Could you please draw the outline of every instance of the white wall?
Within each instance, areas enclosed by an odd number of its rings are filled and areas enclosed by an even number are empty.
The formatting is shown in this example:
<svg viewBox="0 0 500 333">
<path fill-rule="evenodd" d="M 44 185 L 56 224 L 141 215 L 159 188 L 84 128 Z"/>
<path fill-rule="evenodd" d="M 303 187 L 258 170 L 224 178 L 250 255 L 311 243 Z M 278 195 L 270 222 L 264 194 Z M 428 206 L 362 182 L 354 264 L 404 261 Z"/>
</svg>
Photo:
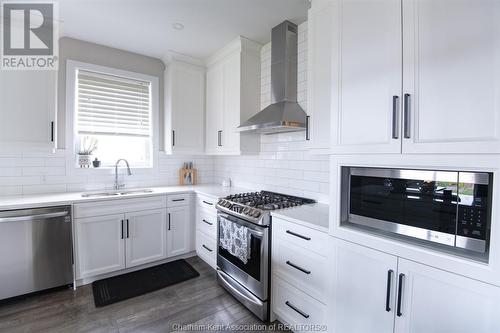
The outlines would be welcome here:
<svg viewBox="0 0 500 333">
<path fill-rule="evenodd" d="M 214 167 L 215 181 L 220 182 L 225 178 L 231 178 L 234 185 L 255 190 L 265 189 L 283 193 L 309 197 L 327 203 L 329 199 L 329 163 L 328 156 L 311 155 L 305 148 L 305 132 L 300 132 L 285 134 L 263 135 L 261 141 L 261 151 L 258 155 L 244 156 L 215 157 Z M 299 25 L 298 34 L 298 102 L 305 111 L 307 107 L 307 22 Z M 261 103 L 262 108 L 270 104 L 271 95 L 270 90 L 271 69 L 270 65 L 271 53 L 271 42 L 262 47 L 261 56 Z"/>
<path fill-rule="evenodd" d="M 327 157 L 311 155 L 305 148 L 304 132 L 263 136 L 261 142 L 261 154 L 250 156 L 214 157 L 210 156 L 170 156 L 160 152 L 157 170 L 151 171 L 140 170 L 131 176 L 124 176 L 128 187 L 141 186 L 178 185 L 178 170 L 184 161 L 193 161 L 199 173 L 199 183 L 221 182 L 225 178 L 230 177 L 234 185 L 255 190 L 265 189 L 290 194 L 305 196 L 324 202 L 328 202 L 329 182 L 329 162 Z M 110 169 L 90 170 L 68 169 L 66 165 L 66 151 L 60 150 L 53 154 L 45 153 L 0 155 L 0 195 L 25 195 L 46 193 L 99 190 L 112 188 L 114 180 L 114 170 Z M 307 39 L 307 22 L 299 25 L 298 66 L 298 100 L 302 107 L 306 109 L 307 74 L 306 69 Z M 270 63 L 271 43 L 262 48 L 261 99 L 262 108 L 270 104 Z"/>
</svg>

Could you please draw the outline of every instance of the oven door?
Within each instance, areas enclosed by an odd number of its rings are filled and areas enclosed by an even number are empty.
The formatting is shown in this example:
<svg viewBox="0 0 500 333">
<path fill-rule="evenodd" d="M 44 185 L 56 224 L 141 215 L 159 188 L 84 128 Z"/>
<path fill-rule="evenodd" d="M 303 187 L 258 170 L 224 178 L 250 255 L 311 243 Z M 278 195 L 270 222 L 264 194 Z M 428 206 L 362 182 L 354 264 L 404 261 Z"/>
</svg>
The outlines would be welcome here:
<svg viewBox="0 0 500 333">
<path fill-rule="evenodd" d="M 268 227 L 259 226 L 242 219 L 224 213 L 218 212 L 217 253 L 217 267 L 235 280 L 260 299 L 264 301 L 268 299 L 269 249 L 269 231 Z M 248 228 L 249 236 L 249 244 L 250 258 L 245 263 L 235 256 L 234 256 L 221 246 L 221 220 L 226 220 Z"/>
</svg>

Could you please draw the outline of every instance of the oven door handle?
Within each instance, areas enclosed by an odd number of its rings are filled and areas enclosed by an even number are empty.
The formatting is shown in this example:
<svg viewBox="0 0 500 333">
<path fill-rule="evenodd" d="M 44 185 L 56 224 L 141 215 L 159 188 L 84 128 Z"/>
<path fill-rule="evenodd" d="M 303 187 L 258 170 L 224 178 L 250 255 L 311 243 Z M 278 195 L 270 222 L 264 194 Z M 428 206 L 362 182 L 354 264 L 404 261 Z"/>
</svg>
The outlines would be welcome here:
<svg viewBox="0 0 500 333">
<path fill-rule="evenodd" d="M 252 293 L 246 291 L 240 290 L 234 286 L 233 285 L 230 281 L 231 277 L 220 269 L 217 269 L 217 274 L 221 280 L 224 286 L 228 288 L 237 295 L 242 298 L 256 305 L 261 306 L 263 305 L 262 301 L 255 296 L 251 294 Z"/>
<path fill-rule="evenodd" d="M 232 220 L 231 220 L 227 214 L 223 214 L 219 213 L 218 216 L 219 217 L 228 221 L 232 223 L 246 227 L 248 230 L 248 232 L 256 236 L 261 238 L 264 237 L 264 232 L 261 231 L 251 226 L 250 227 L 250 223 L 243 220 L 240 220 L 245 223 L 239 223 Z"/>
</svg>

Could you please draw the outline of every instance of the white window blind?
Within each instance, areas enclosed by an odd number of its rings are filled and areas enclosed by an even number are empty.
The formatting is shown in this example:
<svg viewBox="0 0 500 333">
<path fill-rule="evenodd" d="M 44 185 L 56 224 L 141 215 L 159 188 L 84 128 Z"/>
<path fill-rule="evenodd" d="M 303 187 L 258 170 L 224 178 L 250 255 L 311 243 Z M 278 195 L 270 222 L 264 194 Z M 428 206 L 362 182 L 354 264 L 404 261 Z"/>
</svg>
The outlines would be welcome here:
<svg viewBox="0 0 500 333">
<path fill-rule="evenodd" d="M 151 109 L 150 82 L 126 78 L 83 70 L 78 70 L 77 79 L 77 130 L 79 134 L 111 135 L 149 137 L 151 132 Z"/>
</svg>

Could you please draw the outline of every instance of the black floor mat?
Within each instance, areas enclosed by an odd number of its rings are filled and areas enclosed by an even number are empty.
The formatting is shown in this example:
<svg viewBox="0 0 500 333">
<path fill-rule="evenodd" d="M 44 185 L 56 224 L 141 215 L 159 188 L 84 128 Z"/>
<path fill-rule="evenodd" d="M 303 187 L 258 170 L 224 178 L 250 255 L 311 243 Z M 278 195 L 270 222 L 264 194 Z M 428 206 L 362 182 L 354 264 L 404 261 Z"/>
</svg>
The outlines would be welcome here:
<svg viewBox="0 0 500 333">
<path fill-rule="evenodd" d="M 177 283 L 182 282 L 200 275 L 193 267 L 184 260 L 180 259 L 175 261 L 133 272 L 93 282 L 92 284 L 95 306 L 100 307 L 111 304 L 151 292 Z"/>
</svg>

